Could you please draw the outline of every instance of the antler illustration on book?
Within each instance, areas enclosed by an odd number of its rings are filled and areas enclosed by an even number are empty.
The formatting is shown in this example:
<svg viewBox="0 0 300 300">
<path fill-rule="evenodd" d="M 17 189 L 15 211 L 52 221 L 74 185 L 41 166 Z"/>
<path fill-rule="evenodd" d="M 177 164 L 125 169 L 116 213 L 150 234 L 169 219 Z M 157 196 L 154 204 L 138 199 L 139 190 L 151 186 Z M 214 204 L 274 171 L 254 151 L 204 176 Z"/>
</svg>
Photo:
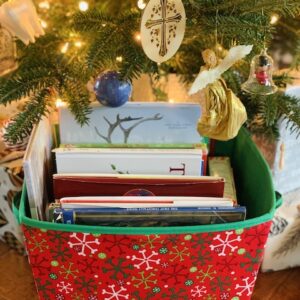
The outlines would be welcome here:
<svg viewBox="0 0 300 300">
<path fill-rule="evenodd" d="M 122 131 L 124 135 L 124 143 L 126 144 L 133 129 L 140 125 L 141 124 L 148 121 L 157 121 L 163 119 L 163 117 L 161 114 L 157 113 L 152 117 L 134 117 L 136 118 L 129 116 L 121 119 L 119 114 L 117 114 L 116 119 L 117 120 L 113 123 L 110 121 L 105 117 L 103 117 L 109 126 L 107 134 L 107 136 L 101 134 L 97 127 L 95 125 L 95 130 L 97 135 L 103 139 L 108 143 L 112 143 L 112 135 L 116 128 L 120 128 Z M 131 126 L 131 127 L 127 128 L 123 127 L 123 123 L 127 122 L 131 122 L 134 121 L 138 121 Z"/>
</svg>

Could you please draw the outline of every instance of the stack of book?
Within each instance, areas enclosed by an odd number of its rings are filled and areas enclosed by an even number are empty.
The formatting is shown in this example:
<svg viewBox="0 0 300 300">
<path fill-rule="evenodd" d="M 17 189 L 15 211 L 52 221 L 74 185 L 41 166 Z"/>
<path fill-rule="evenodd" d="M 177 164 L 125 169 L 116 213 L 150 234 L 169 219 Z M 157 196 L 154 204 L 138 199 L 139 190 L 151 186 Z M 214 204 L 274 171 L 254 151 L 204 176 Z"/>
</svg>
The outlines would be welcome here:
<svg viewBox="0 0 300 300">
<path fill-rule="evenodd" d="M 245 220 L 246 208 L 237 205 L 235 196 L 224 194 L 225 180 L 222 174 L 215 176 L 206 176 L 208 157 L 207 145 L 197 132 L 197 122 L 200 116 L 200 107 L 194 104 L 142 103 L 129 103 L 119 108 L 111 108 L 95 105 L 92 109 L 89 125 L 80 127 L 66 108 L 60 108 L 60 147 L 53 150 L 56 158 L 56 173 L 53 177 L 55 203 L 50 206 L 49 215 L 51 221 L 70 224 L 109 226 L 179 226 L 222 223 Z"/>
</svg>

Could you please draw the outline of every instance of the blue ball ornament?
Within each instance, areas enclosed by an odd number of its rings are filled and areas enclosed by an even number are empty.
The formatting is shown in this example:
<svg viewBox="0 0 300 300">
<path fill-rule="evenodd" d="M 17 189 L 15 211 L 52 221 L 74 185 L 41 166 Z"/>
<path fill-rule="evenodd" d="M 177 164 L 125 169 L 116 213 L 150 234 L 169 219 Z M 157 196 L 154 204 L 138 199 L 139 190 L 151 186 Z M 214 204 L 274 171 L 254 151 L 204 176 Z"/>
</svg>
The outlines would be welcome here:
<svg viewBox="0 0 300 300">
<path fill-rule="evenodd" d="M 126 81 L 120 81 L 118 72 L 113 71 L 109 71 L 100 75 L 96 80 L 94 87 L 95 94 L 97 99 L 102 105 L 112 107 L 118 107 L 124 105 L 129 99 L 131 95 L 132 91 L 132 86 L 130 82 Z"/>
</svg>

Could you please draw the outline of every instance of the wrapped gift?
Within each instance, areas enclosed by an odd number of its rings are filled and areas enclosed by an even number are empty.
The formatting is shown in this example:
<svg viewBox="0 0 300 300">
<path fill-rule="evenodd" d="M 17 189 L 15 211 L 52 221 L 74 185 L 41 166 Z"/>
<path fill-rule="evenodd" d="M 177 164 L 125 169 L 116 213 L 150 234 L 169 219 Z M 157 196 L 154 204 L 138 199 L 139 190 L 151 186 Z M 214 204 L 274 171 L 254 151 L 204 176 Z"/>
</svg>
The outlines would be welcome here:
<svg viewBox="0 0 300 300">
<path fill-rule="evenodd" d="M 279 124 L 280 139 L 275 143 L 269 143 L 260 139 L 256 139 L 255 141 L 272 169 L 274 183 L 276 190 L 283 194 L 283 206 L 277 209 L 273 223 L 272 230 L 267 243 L 265 253 L 264 260 L 262 266 L 262 271 L 279 270 L 297 266 L 300 266 L 300 214 L 297 207 L 300 205 L 300 159 L 299 154 L 300 144 L 300 140 L 297 136 L 297 132 L 291 132 L 290 128 L 284 119 Z M 286 93 L 300 99 L 300 86 L 292 86 L 287 89 Z"/>
<path fill-rule="evenodd" d="M 261 269 L 263 272 L 268 271 L 274 271 L 300 266 L 300 189 L 286 195 L 284 201 L 283 205 L 279 208 L 277 210 L 271 226 L 271 231 L 266 245 L 264 258 Z"/>
<path fill-rule="evenodd" d="M 280 139 L 276 146 L 276 152 L 273 169 L 273 173 L 274 183 L 277 190 L 284 194 L 294 191 L 300 188 L 300 159 L 299 154 L 300 140 L 297 132 L 291 133 L 290 127 L 286 121 L 282 121 L 279 125 L 280 133 Z M 299 98 L 300 102 L 300 86 L 298 86 L 289 88 L 286 92 L 289 95 Z"/>
</svg>

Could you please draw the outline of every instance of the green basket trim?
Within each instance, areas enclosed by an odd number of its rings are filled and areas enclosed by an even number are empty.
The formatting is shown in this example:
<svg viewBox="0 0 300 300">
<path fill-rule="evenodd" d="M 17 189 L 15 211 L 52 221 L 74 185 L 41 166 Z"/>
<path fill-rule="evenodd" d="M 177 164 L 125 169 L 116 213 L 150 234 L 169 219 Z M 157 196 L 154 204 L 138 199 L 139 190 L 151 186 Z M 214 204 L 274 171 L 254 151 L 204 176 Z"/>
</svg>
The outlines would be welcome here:
<svg viewBox="0 0 300 300">
<path fill-rule="evenodd" d="M 25 213 L 25 204 L 27 192 L 26 191 L 26 186 L 24 185 L 19 212 L 19 219 L 22 224 L 32 227 L 49 230 L 69 232 L 78 232 L 96 234 L 117 234 L 138 235 L 161 234 L 181 234 L 192 233 L 215 232 L 229 230 L 244 229 L 270 221 L 273 217 L 274 209 L 268 213 L 256 218 L 251 219 L 244 221 L 231 223 L 208 225 L 186 226 L 160 227 L 118 227 L 77 225 L 63 224 L 59 224 L 36 220 L 27 217 Z M 275 202 L 275 195 L 274 197 L 274 204 Z"/>
<path fill-rule="evenodd" d="M 19 222 L 24 225 L 41 229 L 69 232 L 79 232 L 97 234 L 119 234 L 138 235 L 161 234 L 183 234 L 192 233 L 215 232 L 229 230 L 234 230 L 247 228 L 261 224 L 269 221 L 273 218 L 276 206 L 280 205 L 280 195 L 273 193 L 273 197 L 271 202 L 271 193 L 267 195 L 268 200 L 266 204 L 260 203 L 255 203 L 256 205 L 254 209 L 260 217 L 251 218 L 245 221 L 222 224 L 206 225 L 184 226 L 162 227 L 125 227 L 91 226 L 59 224 L 41 221 L 32 219 L 26 216 L 25 209 L 25 204 L 27 200 L 27 194 L 26 185 L 24 185 L 19 210 L 15 206 L 14 212 Z M 242 128 L 239 133 L 239 145 L 233 145 L 232 141 L 222 143 L 222 150 L 219 154 L 218 143 L 216 144 L 217 155 L 229 155 L 233 148 L 234 147 L 237 152 L 241 151 L 240 145 L 244 147 L 243 142 L 247 145 L 247 152 L 250 152 L 258 158 L 257 161 L 264 171 L 266 170 L 265 176 L 263 181 L 260 181 L 260 174 L 256 174 L 255 179 L 259 182 L 263 182 L 263 187 L 262 193 L 265 189 L 269 191 L 274 189 L 271 173 L 267 164 L 261 154 L 257 149 L 248 132 L 245 128 Z M 240 164 L 240 160 L 235 161 L 236 157 L 232 157 L 234 163 Z M 243 155 L 241 159 L 246 158 Z M 264 198 L 262 194 L 260 197 Z"/>
</svg>

